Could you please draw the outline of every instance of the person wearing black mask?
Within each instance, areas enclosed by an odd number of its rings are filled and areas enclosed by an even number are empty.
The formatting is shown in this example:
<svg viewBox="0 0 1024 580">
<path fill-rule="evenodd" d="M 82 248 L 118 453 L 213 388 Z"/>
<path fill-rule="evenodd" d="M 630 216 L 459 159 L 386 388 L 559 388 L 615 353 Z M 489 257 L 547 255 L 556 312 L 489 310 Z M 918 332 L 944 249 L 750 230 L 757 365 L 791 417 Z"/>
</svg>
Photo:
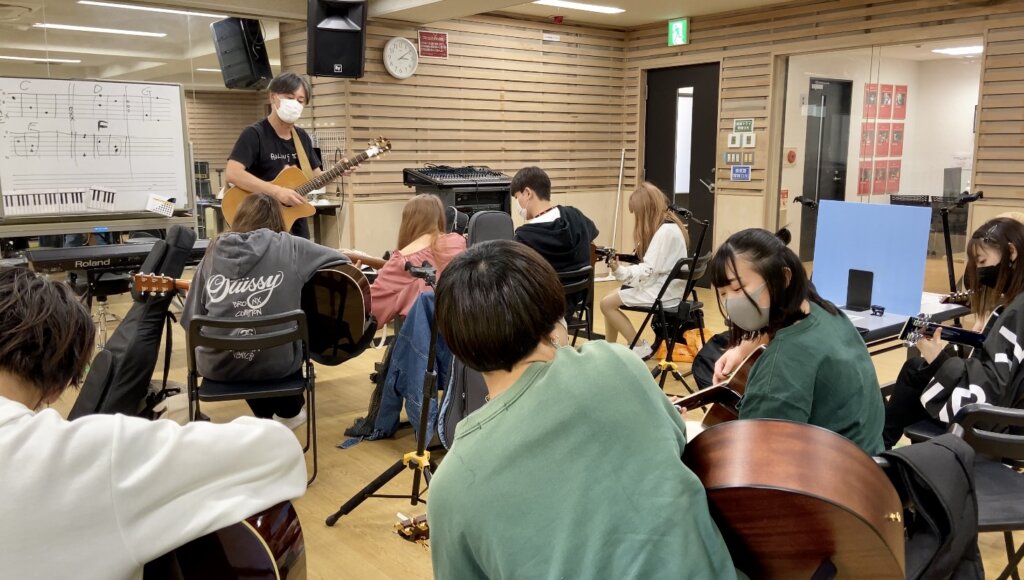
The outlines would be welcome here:
<svg viewBox="0 0 1024 580">
<path fill-rule="evenodd" d="M 960 358 L 949 353 L 938 331 L 919 340 L 916 345 L 922 355 L 909 359 L 901 370 L 886 408 L 883 438 L 887 448 L 891 448 L 901 437 L 905 427 L 923 420 L 931 420 L 945 427 L 963 406 L 972 403 L 986 403 L 998 406 L 1019 407 L 1024 400 L 1024 394 L 1015 392 L 1024 346 L 1024 268 L 1018 267 L 1019 248 L 1024 248 L 1024 225 L 1014 219 L 997 218 L 987 222 L 975 231 L 967 246 L 967 263 L 964 276 L 965 286 L 972 291 L 972 310 L 977 320 L 975 329 L 987 336 L 981 348 L 975 348 L 968 358 Z"/>
<path fill-rule="evenodd" d="M 785 228 L 776 234 L 760 229 L 747 229 L 730 236 L 716 252 L 709 267 L 721 311 L 730 324 L 732 348 L 724 353 L 716 365 L 717 382 L 738 367 L 744 358 L 758 346 L 766 345 L 765 351 L 750 370 L 739 412 L 739 419 L 784 419 L 823 427 L 849 439 L 870 455 L 882 451 L 883 403 L 876 374 L 865 344 L 849 319 L 832 304 L 817 294 L 796 254 L 785 245 L 791 240 Z"/>
</svg>

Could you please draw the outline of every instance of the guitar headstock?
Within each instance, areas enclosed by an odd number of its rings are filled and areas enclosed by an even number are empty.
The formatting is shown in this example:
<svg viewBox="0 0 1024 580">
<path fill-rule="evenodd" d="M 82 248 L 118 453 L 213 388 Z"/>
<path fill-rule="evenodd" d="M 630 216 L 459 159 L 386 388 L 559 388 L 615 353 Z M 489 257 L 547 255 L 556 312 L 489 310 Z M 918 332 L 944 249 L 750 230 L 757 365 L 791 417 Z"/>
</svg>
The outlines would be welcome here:
<svg viewBox="0 0 1024 580">
<path fill-rule="evenodd" d="M 390 140 L 382 136 L 380 136 L 374 140 L 370 141 L 366 153 L 368 157 L 372 157 L 381 155 L 391 150 L 392 146 Z"/>
<path fill-rule="evenodd" d="M 953 304 L 963 306 L 969 306 L 974 291 L 968 290 L 967 291 L 955 292 L 947 294 L 941 297 L 939 301 L 942 304 Z"/>
<path fill-rule="evenodd" d="M 411 542 L 422 542 L 428 540 L 430 532 L 426 514 L 410 518 L 398 512 L 398 520 L 394 525 L 395 530 L 402 538 Z"/>
<path fill-rule="evenodd" d="M 171 277 L 138 273 L 133 276 L 133 286 L 136 292 L 143 294 L 155 294 L 164 295 L 175 290 L 175 279 Z"/>
<path fill-rule="evenodd" d="M 920 314 L 915 317 L 910 317 L 899 334 L 898 339 L 908 347 L 914 346 L 921 338 L 925 337 L 930 328 L 934 328 L 934 324 L 929 316 L 925 314 Z"/>
</svg>

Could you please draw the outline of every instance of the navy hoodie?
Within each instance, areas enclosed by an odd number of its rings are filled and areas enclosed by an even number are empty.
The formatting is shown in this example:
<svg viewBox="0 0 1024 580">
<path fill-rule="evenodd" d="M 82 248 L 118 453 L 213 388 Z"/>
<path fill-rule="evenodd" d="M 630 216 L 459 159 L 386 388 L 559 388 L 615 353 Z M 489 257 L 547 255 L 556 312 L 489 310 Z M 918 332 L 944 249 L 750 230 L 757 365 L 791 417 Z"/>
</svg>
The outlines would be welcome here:
<svg viewBox="0 0 1024 580">
<path fill-rule="evenodd" d="M 249 318 L 279 314 L 300 308 L 302 287 L 318 269 L 330 264 L 350 262 L 341 252 L 286 233 L 276 233 L 266 228 L 244 233 L 226 232 L 215 239 L 198 267 L 185 301 L 181 322 L 186 331 L 191 320 L 196 314 L 232 319 Z M 202 376 L 217 380 L 273 379 L 288 376 L 301 368 L 301 346 L 297 343 L 292 346 L 285 345 L 264 351 L 230 352 L 201 348 L 197 350 L 197 369 Z M 269 327 L 259 330 L 265 333 L 276 329 Z M 253 329 L 243 329 L 241 333 L 252 333 Z"/>
</svg>

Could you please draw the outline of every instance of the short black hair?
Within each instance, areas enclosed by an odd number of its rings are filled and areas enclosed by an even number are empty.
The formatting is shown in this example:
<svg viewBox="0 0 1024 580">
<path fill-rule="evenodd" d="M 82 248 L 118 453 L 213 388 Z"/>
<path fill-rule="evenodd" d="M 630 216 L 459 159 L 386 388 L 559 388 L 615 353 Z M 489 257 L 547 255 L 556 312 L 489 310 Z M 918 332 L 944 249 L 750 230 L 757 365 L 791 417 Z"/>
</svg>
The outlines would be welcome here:
<svg viewBox="0 0 1024 580">
<path fill-rule="evenodd" d="M 459 255 L 445 268 L 437 286 L 436 317 L 439 330 L 451 352 L 470 368 L 482 372 L 501 370 L 509 371 L 536 348 L 552 331 L 565 312 L 565 301 L 563 287 L 558 276 L 550 264 L 535 251 L 521 243 L 509 240 L 494 240 L 473 245 Z"/>
<path fill-rule="evenodd" d="M 530 166 L 520 169 L 514 176 L 510 184 L 510 193 L 514 195 L 528 187 L 533 190 L 540 199 L 545 200 L 550 200 L 551 184 L 550 178 L 545 171 L 536 166 Z"/>
<path fill-rule="evenodd" d="M 24 268 L 0 268 L 0 368 L 18 377 L 37 389 L 39 395 L 45 400 L 55 399 L 70 385 L 77 387 L 91 358 L 95 334 L 95 328 L 89 313 L 66 284 L 50 281 Z"/>
<path fill-rule="evenodd" d="M 713 286 L 720 288 L 729 286 L 729 273 L 737 271 L 736 258 L 741 257 L 749 261 L 753 270 L 763 278 L 772 301 L 769 311 L 768 326 L 761 332 L 773 338 L 776 332 L 806 317 L 801 308 L 804 299 L 817 304 L 832 315 L 838 315 L 839 311 L 832 303 L 819 296 L 809 279 L 798 256 L 787 246 L 791 239 L 791 233 L 785 228 L 774 234 L 764 229 L 750 228 L 733 234 L 718 249 L 710 262 L 709 269 Z M 731 343 L 735 345 L 752 335 L 735 325 L 731 325 Z M 787 286 L 785 275 L 787 267 L 792 273 Z M 756 304 L 753 298 L 743 290 L 748 300 Z M 719 310 L 726 316 L 719 298 Z"/>
<path fill-rule="evenodd" d="M 305 102 L 308 103 L 312 101 L 312 89 L 311 84 L 307 78 L 291 72 L 283 72 L 272 79 L 268 87 L 268 92 L 272 94 L 292 94 L 301 87 L 305 93 Z"/>
</svg>

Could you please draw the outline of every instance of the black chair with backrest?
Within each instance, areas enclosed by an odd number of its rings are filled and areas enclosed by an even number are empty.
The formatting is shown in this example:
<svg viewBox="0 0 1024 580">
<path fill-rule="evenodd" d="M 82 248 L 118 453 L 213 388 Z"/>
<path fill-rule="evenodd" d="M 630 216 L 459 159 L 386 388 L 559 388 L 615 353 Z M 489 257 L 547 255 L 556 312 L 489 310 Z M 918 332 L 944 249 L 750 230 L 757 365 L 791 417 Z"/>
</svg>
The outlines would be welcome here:
<svg viewBox="0 0 1024 580">
<path fill-rule="evenodd" d="M 701 348 L 704 344 L 703 303 L 697 299 L 696 284 L 705 274 L 712 256 L 710 251 L 700 255 L 709 222 L 693 219 L 700 228 L 696 244 L 691 256 L 679 259 L 662 285 L 656 298 L 651 306 L 622 306 L 623 310 L 646 313 L 645 317 L 630 345 L 631 350 L 636 345 L 649 322 L 657 337 L 652 347 L 655 351 L 664 341 L 667 350 L 666 362 L 669 367 L 656 369 L 656 375 L 661 373 L 662 379 L 659 384 L 664 388 L 665 370 L 671 370 L 676 377 L 688 390 L 693 391 L 682 375 L 674 370 L 672 360 L 673 350 L 677 342 L 683 339 L 682 333 L 689 329 L 696 328 L 700 336 Z M 672 284 L 681 281 L 685 283 L 679 304 L 668 307 L 664 306 L 664 296 Z"/>
<path fill-rule="evenodd" d="M 568 333 L 572 334 L 572 344 L 574 347 L 580 332 L 585 332 L 588 340 L 592 340 L 594 287 L 594 268 L 589 265 L 573 271 L 557 273 L 562 283 L 566 300 L 566 313 L 565 317 Z"/>
<path fill-rule="evenodd" d="M 997 578 L 1001 580 L 1010 577 L 1019 580 L 1019 565 L 1024 555 L 1024 545 L 1015 548 L 1012 532 L 1024 530 L 1024 475 L 1019 470 L 1024 463 L 1024 434 L 1020 434 L 1024 428 L 1024 410 L 973 403 L 965 406 L 957 413 L 958 423 L 951 426 L 951 431 L 961 436 L 977 453 L 974 472 L 978 505 L 979 532 L 1003 532 L 1008 564 Z M 1002 432 L 991 430 L 995 428 L 1004 429 L 1008 427 L 1010 431 Z"/>
<path fill-rule="evenodd" d="M 510 214 L 500 211 L 480 211 L 474 213 L 469 220 L 467 228 L 467 242 L 470 246 L 481 242 L 493 240 L 510 240 L 514 238 L 514 227 Z"/>
<path fill-rule="evenodd" d="M 304 452 L 312 448 L 313 468 L 308 484 L 315 480 L 318 468 L 317 457 L 315 392 L 315 373 L 310 356 L 308 327 L 305 313 L 300 309 L 285 313 L 257 318 L 229 319 L 198 315 L 190 321 L 187 338 L 188 390 L 190 420 L 197 420 L 200 415 L 200 402 L 224 401 L 302 395 L 306 396 L 308 415 Z M 290 345 L 297 342 L 301 345 L 302 367 L 289 377 L 255 381 L 220 381 L 198 376 L 195 349 L 202 347 L 224 351 L 243 352 L 265 350 L 284 345 Z M 270 328 L 267 332 L 248 335 L 228 334 L 233 331 L 250 331 Z"/>
</svg>

